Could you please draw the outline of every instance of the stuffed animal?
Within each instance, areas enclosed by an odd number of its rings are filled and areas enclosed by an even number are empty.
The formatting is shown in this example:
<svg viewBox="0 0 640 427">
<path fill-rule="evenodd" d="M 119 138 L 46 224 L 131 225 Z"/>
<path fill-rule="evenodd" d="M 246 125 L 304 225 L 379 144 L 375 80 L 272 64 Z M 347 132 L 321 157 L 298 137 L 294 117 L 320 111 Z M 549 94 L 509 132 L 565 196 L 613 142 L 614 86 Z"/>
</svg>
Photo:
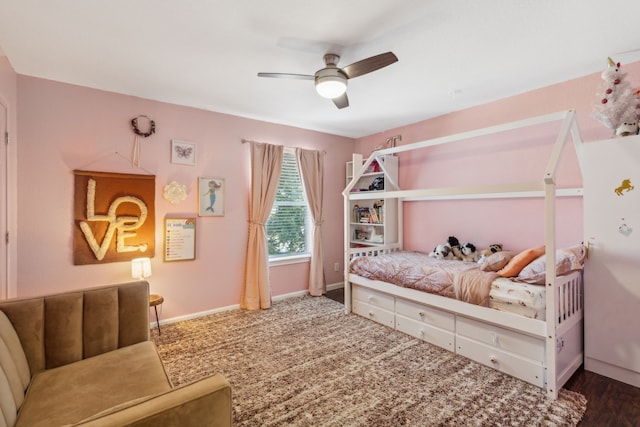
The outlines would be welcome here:
<svg viewBox="0 0 640 427">
<path fill-rule="evenodd" d="M 456 259 L 461 260 L 463 256 L 460 245 L 459 240 L 454 236 L 449 236 L 447 242 L 452 252 L 452 259 Z"/>
<path fill-rule="evenodd" d="M 479 257 L 478 262 L 481 262 L 483 258 L 489 256 L 494 253 L 500 252 L 503 248 L 503 244 L 499 243 L 495 243 L 490 245 L 488 249 L 484 249 L 480 251 L 479 252 Z"/>
<path fill-rule="evenodd" d="M 495 253 L 499 252 L 503 250 L 503 244 L 501 243 L 495 243 L 490 245 L 489 249 L 491 253 Z"/>
<path fill-rule="evenodd" d="M 625 136 L 636 135 L 638 132 L 638 124 L 636 120 L 628 120 L 620 124 L 616 130 L 616 136 Z"/>
<path fill-rule="evenodd" d="M 441 245 L 437 245 L 431 253 L 429 253 L 429 256 L 432 257 L 439 259 L 453 259 L 453 256 L 451 248 L 448 244 L 439 244 Z"/>
<path fill-rule="evenodd" d="M 467 242 L 460 246 L 460 250 L 462 254 L 462 261 L 471 262 L 477 262 L 479 258 L 479 254 L 474 244 Z"/>
</svg>

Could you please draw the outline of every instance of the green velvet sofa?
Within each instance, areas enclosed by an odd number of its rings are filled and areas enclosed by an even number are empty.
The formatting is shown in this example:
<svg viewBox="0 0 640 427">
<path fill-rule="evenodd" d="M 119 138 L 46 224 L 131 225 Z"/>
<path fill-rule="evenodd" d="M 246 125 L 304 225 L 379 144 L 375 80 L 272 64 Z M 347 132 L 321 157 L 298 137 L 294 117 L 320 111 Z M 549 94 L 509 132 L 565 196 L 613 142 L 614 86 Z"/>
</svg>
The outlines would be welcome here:
<svg viewBox="0 0 640 427">
<path fill-rule="evenodd" d="M 130 426 L 230 426 L 232 414 L 230 385 L 221 374 L 217 374 L 182 387 L 173 387 L 149 333 L 149 284 L 144 281 L 134 282 L 44 296 L 0 301 L 0 426 Z"/>
</svg>

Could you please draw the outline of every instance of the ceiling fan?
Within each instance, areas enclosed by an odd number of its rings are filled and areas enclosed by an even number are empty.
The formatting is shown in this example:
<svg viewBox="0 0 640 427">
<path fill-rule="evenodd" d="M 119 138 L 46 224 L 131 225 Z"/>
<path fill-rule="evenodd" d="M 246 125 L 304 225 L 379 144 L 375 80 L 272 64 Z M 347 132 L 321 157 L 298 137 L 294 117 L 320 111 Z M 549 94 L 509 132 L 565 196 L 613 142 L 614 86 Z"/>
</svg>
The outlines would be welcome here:
<svg viewBox="0 0 640 427">
<path fill-rule="evenodd" d="M 259 77 L 285 78 L 309 80 L 314 80 L 316 90 L 320 96 L 331 99 L 338 108 L 340 109 L 350 106 L 346 92 L 347 84 L 347 80 L 372 72 L 392 64 L 398 61 L 396 55 L 391 52 L 386 52 L 356 62 L 342 68 L 337 67 L 340 56 L 332 53 L 328 53 L 323 56 L 326 67 L 317 71 L 314 75 L 295 74 L 285 73 L 258 73 Z"/>
</svg>

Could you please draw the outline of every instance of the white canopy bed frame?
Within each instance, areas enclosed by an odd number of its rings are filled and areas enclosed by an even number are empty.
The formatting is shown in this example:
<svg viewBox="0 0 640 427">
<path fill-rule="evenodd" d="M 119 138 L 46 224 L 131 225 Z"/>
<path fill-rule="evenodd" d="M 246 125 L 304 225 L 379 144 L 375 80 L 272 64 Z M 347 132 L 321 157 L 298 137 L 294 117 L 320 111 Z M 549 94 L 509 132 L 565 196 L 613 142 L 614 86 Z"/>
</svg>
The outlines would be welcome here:
<svg viewBox="0 0 640 427">
<path fill-rule="evenodd" d="M 390 148 L 374 151 L 361 167 L 353 166 L 353 178 L 343 192 L 345 203 L 345 312 L 353 312 L 415 336 L 543 388 L 551 399 L 557 399 L 559 390 L 583 362 L 583 327 L 582 272 L 576 271 L 564 276 L 556 277 L 555 264 L 556 242 L 556 197 L 582 197 L 582 188 L 556 188 L 556 175 L 561 155 L 570 136 L 580 159 L 581 138 L 577 125 L 574 111 L 566 111 L 458 134 Z M 533 319 L 428 293 L 362 277 L 349 272 L 349 264 L 352 258 L 360 256 L 374 256 L 403 249 L 402 206 L 404 201 L 514 198 L 541 197 L 545 198 L 546 292 L 546 320 Z M 385 191 L 351 191 L 372 162 L 382 156 L 435 146 L 557 121 L 562 122 L 543 177 L 539 182 L 516 182 L 507 184 L 409 190 L 401 190 L 396 182 L 385 175 Z M 350 222 L 351 215 L 350 200 L 397 199 L 398 243 L 352 248 Z"/>
</svg>

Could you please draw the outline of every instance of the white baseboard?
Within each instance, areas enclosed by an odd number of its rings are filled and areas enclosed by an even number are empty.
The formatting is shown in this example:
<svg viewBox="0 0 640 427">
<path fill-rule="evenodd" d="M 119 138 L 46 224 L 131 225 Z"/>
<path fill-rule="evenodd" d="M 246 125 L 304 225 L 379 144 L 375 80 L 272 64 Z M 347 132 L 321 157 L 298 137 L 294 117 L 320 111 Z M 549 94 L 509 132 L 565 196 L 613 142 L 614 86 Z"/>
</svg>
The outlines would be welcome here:
<svg viewBox="0 0 640 427">
<path fill-rule="evenodd" d="M 240 304 L 236 304 L 227 306 L 180 316 L 167 319 L 160 319 L 160 325 L 169 324 L 201 317 L 208 315 L 226 311 L 240 309 Z M 284 300 L 289 298 L 303 296 L 308 294 L 308 291 L 304 290 L 275 296 L 271 297 L 273 301 L 277 301 Z M 327 285 L 327 290 L 334 290 L 344 287 L 343 281 L 338 283 Z M 150 328 L 157 328 L 157 322 L 150 322 Z"/>
<path fill-rule="evenodd" d="M 327 291 L 330 291 L 338 289 L 344 288 L 344 282 L 339 282 L 333 284 L 327 285 Z"/>
<path fill-rule="evenodd" d="M 635 372 L 625 368 L 607 363 L 593 358 L 587 357 L 585 359 L 585 370 L 596 373 L 633 386 L 636 387 L 640 387 L 640 372 Z"/>
<path fill-rule="evenodd" d="M 159 323 L 161 325 L 174 323 L 186 320 L 190 320 L 212 314 L 232 310 L 241 308 L 238 303 L 233 305 L 227 306 L 204 311 L 189 314 L 175 317 L 167 319 L 161 319 Z M 157 322 L 151 322 L 149 326 L 153 328 L 157 327 Z"/>
</svg>

